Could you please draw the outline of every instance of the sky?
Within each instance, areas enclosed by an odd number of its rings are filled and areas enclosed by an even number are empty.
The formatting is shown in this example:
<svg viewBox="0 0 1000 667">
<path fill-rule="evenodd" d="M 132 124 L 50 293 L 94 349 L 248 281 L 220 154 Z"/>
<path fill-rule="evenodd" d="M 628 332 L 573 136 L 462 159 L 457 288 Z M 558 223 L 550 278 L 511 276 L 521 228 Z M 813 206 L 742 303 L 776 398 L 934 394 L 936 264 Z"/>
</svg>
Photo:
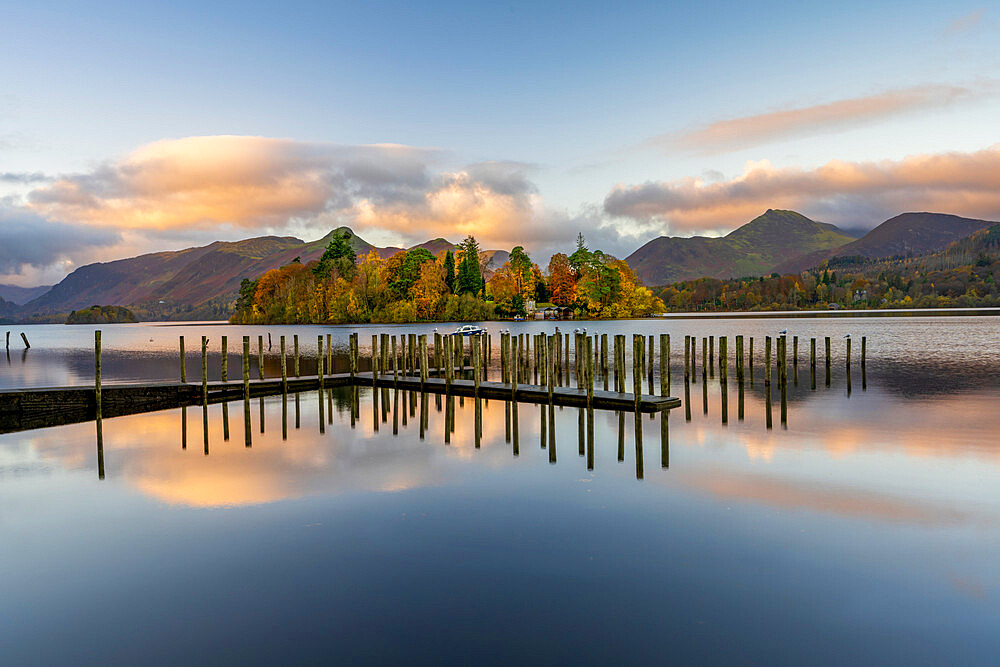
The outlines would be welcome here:
<svg viewBox="0 0 1000 667">
<path fill-rule="evenodd" d="M 908 2 L 490 3 L 186 3 L 7 3 L 0 24 L 0 282 L 26 286 L 56 282 L 81 264 L 271 233 L 314 240 L 343 224 L 377 245 L 411 245 L 440 235 L 456 242 L 471 233 L 488 249 L 523 245 L 542 266 L 552 252 L 570 250 L 581 231 L 590 245 L 624 257 L 657 235 L 722 235 L 772 208 L 786 208 L 851 229 L 868 229 L 901 212 L 928 210 L 1000 221 L 1000 4 Z"/>
</svg>

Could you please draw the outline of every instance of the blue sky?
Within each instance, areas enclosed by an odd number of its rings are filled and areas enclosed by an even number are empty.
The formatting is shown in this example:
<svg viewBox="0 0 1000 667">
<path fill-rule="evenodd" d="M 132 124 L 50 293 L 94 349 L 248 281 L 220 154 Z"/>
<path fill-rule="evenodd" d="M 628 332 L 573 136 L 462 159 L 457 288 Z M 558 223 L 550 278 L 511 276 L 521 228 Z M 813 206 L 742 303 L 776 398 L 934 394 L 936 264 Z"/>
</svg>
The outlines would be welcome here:
<svg viewBox="0 0 1000 667">
<path fill-rule="evenodd" d="M 26 283 L 57 278 L 80 263 L 138 252 L 273 232 L 319 237 L 334 223 L 348 223 L 369 239 L 387 243 L 475 233 L 493 246 L 521 241 L 540 254 L 571 244 L 578 228 L 621 256 L 659 234 L 723 233 L 770 207 L 790 207 L 843 226 L 873 226 L 895 212 L 931 206 L 978 217 L 1000 217 L 1000 201 L 987 195 L 998 183 L 935 182 L 935 174 L 989 172 L 997 149 L 1000 10 L 991 4 L 897 3 L 346 3 L 172 3 L 32 3 L 5 7 L 0 33 L 0 220 L 0 281 Z M 211 137 L 244 137 L 259 167 L 243 185 L 225 179 L 235 203 L 202 170 L 206 153 L 213 173 L 230 171 L 229 160 L 246 161 L 244 148 Z M 22 229 L 53 228 L 52 253 L 17 254 Z M 60 247 L 67 225 L 94 232 L 94 243 Z M 182 193 L 166 174 L 197 173 L 204 187 L 183 178 Z M 256 197 L 267 214 L 257 217 L 240 204 Z M 397 144 L 394 150 L 367 150 L 373 144 Z M 190 205 L 204 195 L 216 207 Z M 288 191 L 305 193 L 287 203 Z"/>
</svg>

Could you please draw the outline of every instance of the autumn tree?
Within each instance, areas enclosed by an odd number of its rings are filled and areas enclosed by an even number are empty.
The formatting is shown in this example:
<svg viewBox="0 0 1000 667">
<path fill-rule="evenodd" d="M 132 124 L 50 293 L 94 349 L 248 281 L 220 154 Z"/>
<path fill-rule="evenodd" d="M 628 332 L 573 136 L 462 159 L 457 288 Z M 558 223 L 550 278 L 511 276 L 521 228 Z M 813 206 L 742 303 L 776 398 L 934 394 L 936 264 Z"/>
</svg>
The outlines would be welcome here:
<svg viewBox="0 0 1000 667">
<path fill-rule="evenodd" d="M 576 274 L 570 264 L 568 256 L 562 253 L 557 253 L 551 257 L 548 267 L 549 278 L 548 287 L 552 302 L 559 306 L 570 307 L 576 302 Z"/>
</svg>

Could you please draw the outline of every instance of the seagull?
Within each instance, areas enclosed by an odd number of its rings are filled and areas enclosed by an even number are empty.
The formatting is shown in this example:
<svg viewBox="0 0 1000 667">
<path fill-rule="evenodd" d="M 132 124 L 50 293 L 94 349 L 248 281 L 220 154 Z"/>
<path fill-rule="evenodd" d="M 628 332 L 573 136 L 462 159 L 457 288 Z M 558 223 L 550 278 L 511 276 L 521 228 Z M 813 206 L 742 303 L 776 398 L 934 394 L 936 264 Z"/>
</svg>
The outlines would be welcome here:
<svg viewBox="0 0 1000 667">
<path fill-rule="evenodd" d="M 787 333 L 787 329 L 783 329 L 777 333 L 779 333 L 779 335 L 786 335 Z"/>
<path fill-rule="evenodd" d="M 851 338 L 851 334 L 849 333 L 844 336 L 845 339 L 849 339 Z"/>
</svg>

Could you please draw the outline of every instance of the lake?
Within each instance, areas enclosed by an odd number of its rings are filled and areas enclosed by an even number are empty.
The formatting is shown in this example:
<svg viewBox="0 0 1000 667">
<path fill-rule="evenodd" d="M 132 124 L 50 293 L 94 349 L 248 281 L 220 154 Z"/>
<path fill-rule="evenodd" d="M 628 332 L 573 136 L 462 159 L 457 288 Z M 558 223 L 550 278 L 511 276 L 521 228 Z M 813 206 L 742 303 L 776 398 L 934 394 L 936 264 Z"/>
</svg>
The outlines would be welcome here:
<svg viewBox="0 0 1000 667">
<path fill-rule="evenodd" d="M 98 461 L 94 422 L 0 435 L 0 664 L 107 663 L 635 663 L 989 663 L 1000 646 L 1000 319 L 994 316 L 915 317 L 735 318 L 485 324 L 490 332 L 534 333 L 585 326 L 589 333 L 672 334 L 671 393 L 686 401 L 666 417 L 615 413 L 362 388 L 252 399 L 247 434 L 243 401 L 104 419 L 102 460 Z M 373 333 L 431 333 L 435 325 L 231 327 L 210 322 L 102 326 L 104 383 L 178 379 L 178 335 L 186 336 L 188 381 L 200 381 L 200 336 L 210 337 L 209 379 L 219 378 L 221 335 L 238 354 L 241 336 L 272 338 L 264 373 L 278 374 L 278 336 L 299 334 L 303 357 L 315 356 L 317 335 L 331 333 L 341 356 L 352 331 L 369 343 Z M 15 345 L 0 362 L 0 389 L 92 384 L 94 326 L 8 325 Z M 785 420 L 774 383 L 769 428 L 763 374 L 763 339 L 785 328 L 799 339 L 799 367 L 789 364 Z M 727 411 L 718 372 L 702 378 L 700 339 L 729 336 Z M 737 334 L 755 337 L 755 379 L 744 387 L 742 420 L 733 356 Z M 684 335 L 699 338 L 697 380 L 684 390 Z M 820 339 L 815 390 L 808 357 L 810 337 Z M 824 336 L 833 339 L 829 385 L 822 356 Z M 844 337 L 853 339 L 852 374 L 848 385 Z M 240 358 L 230 354 L 229 378 L 240 378 Z M 860 337 L 867 338 L 867 365 L 861 374 Z M 497 378 L 499 357 L 496 341 L 490 379 Z M 22 329 L 33 347 L 22 352 Z"/>
</svg>

